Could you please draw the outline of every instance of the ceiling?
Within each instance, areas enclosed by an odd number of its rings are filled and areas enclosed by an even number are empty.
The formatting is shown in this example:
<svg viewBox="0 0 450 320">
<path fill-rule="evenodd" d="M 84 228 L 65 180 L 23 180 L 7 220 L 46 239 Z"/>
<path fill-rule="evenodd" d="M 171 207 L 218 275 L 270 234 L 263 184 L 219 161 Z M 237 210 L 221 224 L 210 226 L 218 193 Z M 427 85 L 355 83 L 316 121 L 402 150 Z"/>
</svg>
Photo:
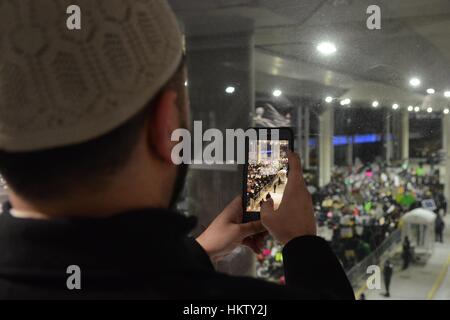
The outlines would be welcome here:
<svg viewBox="0 0 450 320">
<path fill-rule="evenodd" d="M 404 107 L 410 104 L 441 109 L 450 106 L 450 99 L 444 97 L 443 92 L 450 89 L 450 0 L 386 0 L 382 1 L 350 0 L 169 0 L 181 21 L 188 37 L 249 32 L 254 34 L 256 79 L 257 92 L 270 92 L 277 86 L 288 95 L 322 99 L 329 95 L 342 99 L 347 97 L 365 104 L 375 100 L 387 106 L 397 103 Z M 380 6 L 382 14 L 382 30 L 370 30 L 366 27 L 367 7 L 373 4 Z M 334 42 L 338 50 L 334 55 L 327 57 L 319 54 L 316 49 L 317 44 L 325 40 Z M 414 76 L 420 77 L 422 84 L 420 88 L 414 89 L 409 85 L 409 79 Z M 426 88 L 435 88 L 436 94 L 430 96 L 426 92 Z"/>
</svg>

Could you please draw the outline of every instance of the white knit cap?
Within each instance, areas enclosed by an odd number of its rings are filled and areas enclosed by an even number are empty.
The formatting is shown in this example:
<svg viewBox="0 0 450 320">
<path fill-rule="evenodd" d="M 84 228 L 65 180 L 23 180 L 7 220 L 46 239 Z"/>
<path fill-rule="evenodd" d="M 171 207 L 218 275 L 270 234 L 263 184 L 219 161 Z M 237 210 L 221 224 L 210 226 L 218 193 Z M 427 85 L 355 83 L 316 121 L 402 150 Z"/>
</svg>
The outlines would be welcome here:
<svg viewBox="0 0 450 320">
<path fill-rule="evenodd" d="M 176 71 L 181 59 L 183 49 L 182 36 L 175 17 L 165 0 L 0 0 L 0 150 L 14 152 L 25 152 L 42 150 L 82 143 L 101 136 L 120 126 L 144 108 Z M 68 30 L 66 9 L 71 5 L 78 5 L 81 10 L 81 30 Z"/>
</svg>

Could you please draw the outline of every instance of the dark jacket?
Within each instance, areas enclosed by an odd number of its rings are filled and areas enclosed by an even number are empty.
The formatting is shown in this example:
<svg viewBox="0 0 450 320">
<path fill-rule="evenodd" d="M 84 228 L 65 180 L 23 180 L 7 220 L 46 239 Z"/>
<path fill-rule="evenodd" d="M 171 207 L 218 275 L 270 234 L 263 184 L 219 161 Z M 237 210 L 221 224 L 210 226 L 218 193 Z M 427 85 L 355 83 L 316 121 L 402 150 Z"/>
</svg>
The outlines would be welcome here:
<svg viewBox="0 0 450 320">
<path fill-rule="evenodd" d="M 195 218 L 187 218 L 179 214 L 163 210 L 151 209 L 126 213 L 107 219 L 59 219 L 44 221 L 13 218 L 7 211 L 0 215 L 0 299 L 354 299 L 353 292 L 342 268 L 326 242 L 320 238 L 311 236 L 296 238 L 286 245 L 283 252 L 287 285 L 281 286 L 247 277 L 234 277 L 216 272 L 207 255 L 194 239 L 187 236 L 196 223 Z M 69 276 L 66 269 L 73 265 L 79 266 L 81 273 L 81 290 L 68 290 L 66 283 Z"/>
</svg>

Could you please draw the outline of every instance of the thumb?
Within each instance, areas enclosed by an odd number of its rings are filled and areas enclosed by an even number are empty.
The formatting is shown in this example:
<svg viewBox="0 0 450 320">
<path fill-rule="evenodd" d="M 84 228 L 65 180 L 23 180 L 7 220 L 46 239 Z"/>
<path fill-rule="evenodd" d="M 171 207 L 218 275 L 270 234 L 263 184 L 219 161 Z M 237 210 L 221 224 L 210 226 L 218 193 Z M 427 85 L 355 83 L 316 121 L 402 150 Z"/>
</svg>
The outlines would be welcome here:
<svg viewBox="0 0 450 320">
<path fill-rule="evenodd" d="M 265 229 L 260 220 L 256 221 L 254 221 L 246 223 L 240 225 L 241 232 L 241 236 L 245 237 L 244 238 L 255 235 L 261 233 L 265 231 Z"/>
<path fill-rule="evenodd" d="M 261 204 L 260 216 L 261 214 L 261 220 L 265 220 L 266 217 L 273 214 L 274 212 L 274 203 L 272 198 L 271 198 Z"/>
</svg>

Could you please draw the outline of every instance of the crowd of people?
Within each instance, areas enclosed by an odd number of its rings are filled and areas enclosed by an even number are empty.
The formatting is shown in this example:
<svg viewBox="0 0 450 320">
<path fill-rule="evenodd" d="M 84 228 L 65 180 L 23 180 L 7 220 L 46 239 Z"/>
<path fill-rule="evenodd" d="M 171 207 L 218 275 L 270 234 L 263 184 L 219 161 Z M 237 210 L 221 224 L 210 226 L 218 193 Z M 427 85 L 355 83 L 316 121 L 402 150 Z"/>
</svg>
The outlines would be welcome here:
<svg viewBox="0 0 450 320">
<path fill-rule="evenodd" d="M 443 222 L 442 217 L 447 208 L 442 186 L 439 182 L 439 172 L 434 170 L 425 170 L 423 165 L 413 166 L 406 164 L 399 167 L 389 167 L 381 163 L 375 163 L 367 165 L 358 164 L 351 168 L 344 167 L 335 169 L 330 183 L 321 189 L 313 184 L 313 176 L 306 174 L 305 177 L 310 187 L 315 207 L 318 233 L 330 243 L 345 269 L 349 270 L 379 247 L 399 226 L 400 218 L 406 213 L 416 208 L 421 207 L 424 200 L 431 200 L 435 203 L 436 221 L 436 238 L 440 240 L 443 228 Z M 274 247 L 274 251 L 266 250 L 267 257 L 260 255 L 260 269 L 267 259 L 273 260 L 278 251 L 269 240 L 266 245 Z M 274 281 L 280 281 L 279 272 L 274 272 Z"/>
<path fill-rule="evenodd" d="M 265 197 L 265 193 L 269 192 L 269 190 L 273 183 L 278 183 L 274 180 L 278 180 L 277 175 L 275 170 L 267 173 L 266 165 L 260 163 L 248 164 L 247 175 L 247 211 L 251 211 L 255 210 L 258 203 Z"/>
<path fill-rule="evenodd" d="M 247 168 L 247 188 L 246 192 L 247 206 L 247 211 L 259 211 L 259 205 L 261 201 L 269 197 L 273 197 L 276 208 L 281 199 L 273 196 L 279 193 L 287 181 L 287 157 L 283 155 L 283 157 L 274 161 L 263 161 L 255 163 L 250 163 Z"/>
</svg>

